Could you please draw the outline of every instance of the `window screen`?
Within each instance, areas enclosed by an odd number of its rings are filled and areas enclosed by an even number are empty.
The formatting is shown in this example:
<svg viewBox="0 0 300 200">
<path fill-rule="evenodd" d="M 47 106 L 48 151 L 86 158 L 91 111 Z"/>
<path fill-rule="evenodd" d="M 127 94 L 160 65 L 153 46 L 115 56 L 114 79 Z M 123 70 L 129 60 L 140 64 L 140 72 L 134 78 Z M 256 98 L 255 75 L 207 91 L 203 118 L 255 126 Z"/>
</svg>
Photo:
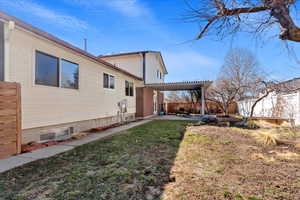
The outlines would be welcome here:
<svg viewBox="0 0 300 200">
<path fill-rule="evenodd" d="M 79 68 L 78 64 L 73 63 L 63 59 L 61 61 L 61 87 L 64 88 L 78 89 L 79 71 Z"/>
</svg>

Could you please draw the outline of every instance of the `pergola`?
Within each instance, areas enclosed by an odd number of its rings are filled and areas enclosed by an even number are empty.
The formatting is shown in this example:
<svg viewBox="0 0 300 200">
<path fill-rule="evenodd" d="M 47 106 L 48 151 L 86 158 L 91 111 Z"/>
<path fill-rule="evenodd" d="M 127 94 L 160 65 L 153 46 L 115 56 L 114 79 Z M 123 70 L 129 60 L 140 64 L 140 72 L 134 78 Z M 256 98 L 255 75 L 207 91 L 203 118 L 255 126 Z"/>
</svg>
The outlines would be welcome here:
<svg viewBox="0 0 300 200">
<path fill-rule="evenodd" d="M 145 84 L 144 88 L 151 88 L 155 90 L 162 91 L 180 91 L 197 90 L 201 89 L 201 114 L 205 115 L 205 98 L 204 93 L 205 95 L 205 91 L 212 83 L 212 81 L 188 81 L 186 82 L 179 82 L 163 83 Z"/>
</svg>

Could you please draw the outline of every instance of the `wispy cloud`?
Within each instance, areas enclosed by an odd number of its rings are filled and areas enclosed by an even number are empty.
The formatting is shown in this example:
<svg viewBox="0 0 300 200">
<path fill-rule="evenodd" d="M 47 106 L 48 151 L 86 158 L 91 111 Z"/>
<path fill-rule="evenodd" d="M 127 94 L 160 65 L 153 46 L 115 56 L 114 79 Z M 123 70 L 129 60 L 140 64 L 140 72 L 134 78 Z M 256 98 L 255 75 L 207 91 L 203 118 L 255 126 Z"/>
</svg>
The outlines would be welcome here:
<svg viewBox="0 0 300 200">
<path fill-rule="evenodd" d="M 94 1 L 88 0 L 63 0 L 70 4 L 80 6 L 85 8 L 90 11 L 96 11 L 100 12 L 100 11 L 105 9 L 109 9 L 120 15 L 124 16 L 124 18 L 120 20 L 124 21 L 125 26 L 131 26 L 135 28 L 139 29 L 151 34 L 164 41 L 168 41 L 168 43 L 176 43 L 170 35 L 174 37 L 174 33 L 170 33 L 161 23 L 155 16 L 154 12 L 147 5 L 144 0 L 92 0 Z"/>
<path fill-rule="evenodd" d="M 140 0 L 95 0 L 91 1 L 87 0 L 65 0 L 66 2 L 79 4 L 85 6 L 89 8 L 101 8 L 106 7 L 112 9 L 117 12 L 125 16 L 130 17 L 137 17 L 146 16 L 150 14 L 150 13 L 147 7 L 142 4 Z"/>
<path fill-rule="evenodd" d="M 22 0 L 0 0 L 0 8 L 7 8 L 14 9 L 15 11 L 27 13 L 40 18 L 51 22 L 61 26 L 64 27 L 76 29 L 86 29 L 88 28 L 88 24 L 84 21 L 72 16 L 59 13 L 51 10 L 41 5 L 29 0 L 28 1 Z"/>
<path fill-rule="evenodd" d="M 112 0 L 108 1 L 103 1 L 104 4 L 121 13 L 127 16 L 135 17 L 139 17 L 145 15 L 149 15 L 149 12 L 147 8 L 140 3 L 140 1 L 136 0 Z"/>
</svg>

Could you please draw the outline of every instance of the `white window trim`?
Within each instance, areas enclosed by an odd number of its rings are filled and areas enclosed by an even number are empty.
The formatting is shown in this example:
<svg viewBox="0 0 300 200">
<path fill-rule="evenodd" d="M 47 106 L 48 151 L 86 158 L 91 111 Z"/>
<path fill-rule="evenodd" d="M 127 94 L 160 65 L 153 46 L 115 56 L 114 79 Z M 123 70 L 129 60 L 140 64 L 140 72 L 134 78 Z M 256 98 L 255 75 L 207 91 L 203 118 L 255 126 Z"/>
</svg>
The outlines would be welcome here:
<svg viewBox="0 0 300 200">
<path fill-rule="evenodd" d="M 103 73 L 102 77 L 103 76 L 102 84 L 103 86 L 102 87 L 103 89 L 114 90 L 116 89 L 116 76 L 115 75 L 104 72 Z M 104 87 L 104 74 L 107 74 L 108 76 L 108 87 Z M 111 76 L 115 77 L 114 78 L 114 88 L 110 88 Z"/>
<path fill-rule="evenodd" d="M 133 81 L 125 80 L 125 96 L 128 97 L 134 97 L 135 95 L 135 85 Z M 129 95 L 126 95 L 126 82 L 128 82 L 129 86 Z M 130 85 L 132 85 L 133 95 L 130 95 Z"/>
<path fill-rule="evenodd" d="M 62 57 L 55 56 L 52 54 L 45 53 L 45 51 L 38 49 L 32 49 L 33 53 L 32 60 L 33 65 L 32 72 L 33 77 L 32 78 L 32 85 L 33 87 L 48 88 L 56 89 L 58 88 L 64 90 L 72 91 L 76 91 L 79 92 L 80 88 L 80 64 L 74 63 L 78 65 L 78 79 L 79 77 L 78 83 L 78 87 L 77 89 L 71 88 L 65 88 L 61 87 L 61 61 L 64 60 L 68 61 L 68 59 L 60 58 Z M 58 58 L 59 65 L 58 69 L 59 71 L 59 75 L 58 79 L 59 79 L 58 87 L 54 86 L 50 86 L 38 84 L 36 84 L 36 53 L 39 52 L 40 52 L 53 57 Z M 71 62 L 70 60 L 69 62 Z"/>
</svg>

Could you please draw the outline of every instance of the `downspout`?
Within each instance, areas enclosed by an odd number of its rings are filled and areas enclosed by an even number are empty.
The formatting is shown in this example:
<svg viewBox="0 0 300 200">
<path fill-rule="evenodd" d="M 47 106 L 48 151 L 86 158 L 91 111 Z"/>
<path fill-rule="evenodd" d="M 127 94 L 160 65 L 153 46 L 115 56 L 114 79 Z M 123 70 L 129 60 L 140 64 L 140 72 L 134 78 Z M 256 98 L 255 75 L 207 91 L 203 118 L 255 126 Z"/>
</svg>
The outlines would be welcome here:
<svg viewBox="0 0 300 200">
<path fill-rule="evenodd" d="M 143 76 L 144 84 L 146 84 L 146 53 L 144 52 L 142 53 L 143 57 L 143 64 L 142 62 L 143 68 Z"/>
<path fill-rule="evenodd" d="M 4 72 L 3 71 L 4 79 L 2 80 L 6 81 L 10 81 L 9 71 L 10 69 L 10 41 L 11 35 L 13 31 L 15 28 L 15 22 L 13 21 L 9 21 L 8 23 L 4 23 L 4 64 L 3 68 Z"/>
</svg>

